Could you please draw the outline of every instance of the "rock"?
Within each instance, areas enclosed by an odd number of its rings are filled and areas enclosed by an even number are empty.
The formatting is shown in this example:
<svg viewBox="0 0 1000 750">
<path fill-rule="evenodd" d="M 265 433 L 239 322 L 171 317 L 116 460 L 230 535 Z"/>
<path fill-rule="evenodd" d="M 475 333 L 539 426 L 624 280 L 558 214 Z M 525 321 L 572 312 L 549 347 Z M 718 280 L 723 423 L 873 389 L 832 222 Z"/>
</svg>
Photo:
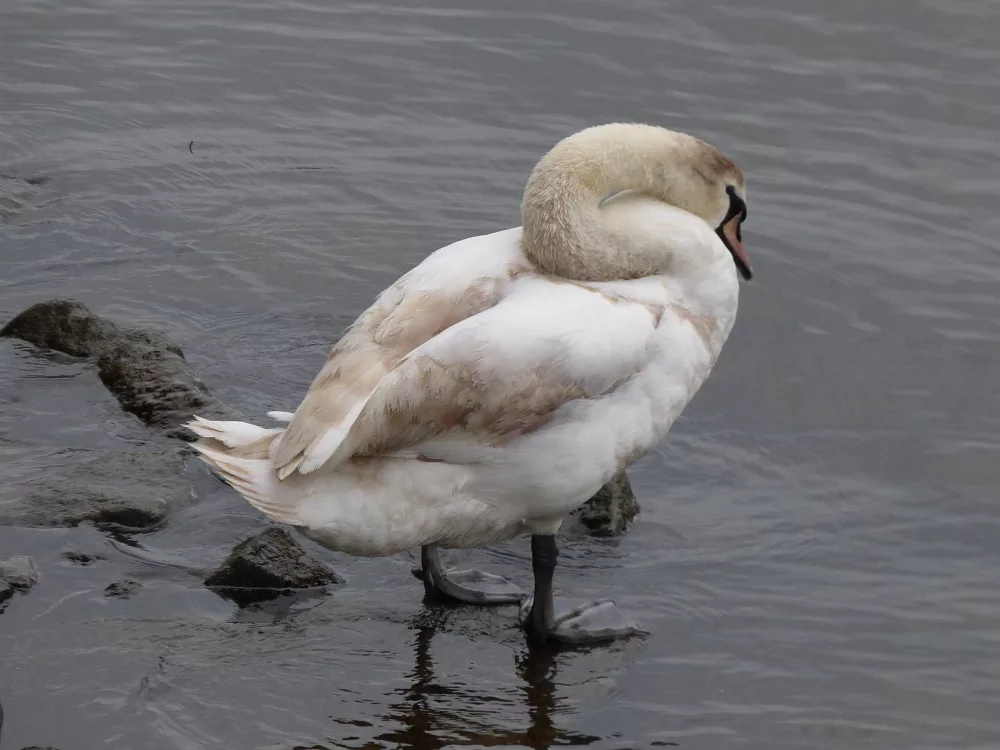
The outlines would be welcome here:
<svg viewBox="0 0 1000 750">
<path fill-rule="evenodd" d="M 98 358 L 99 375 L 103 383 L 116 397 L 124 410 L 135 415 L 146 424 L 162 430 L 171 437 L 192 441 L 195 436 L 181 426 L 195 414 L 207 417 L 233 418 L 235 414 L 211 395 L 206 384 L 188 365 L 179 348 L 173 343 L 150 332 L 126 332 L 125 336 L 106 347 Z"/>
<path fill-rule="evenodd" d="M 140 582 L 130 579 L 126 579 L 111 584 L 106 587 L 104 592 L 105 596 L 124 599 L 130 598 L 141 586 Z"/>
<path fill-rule="evenodd" d="M 274 597 L 289 590 L 319 587 L 343 582 L 326 564 L 310 555 L 289 533 L 278 527 L 271 527 L 266 530 L 239 543 L 219 567 L 205 579 L 205 584 L 237 602 L 240 606 Z"/>
<path fill-rule="evenodd" d="M 117 399 L 124 410 L 135 415 L 147 425 L 160 429 L 170 436 L 188 440 L 194 437 L 180 426 L 195 413 L 205 416 L 232 418 L 235 414 L 209 393 L 207 386 L 187 363 L 179 346 L 159 332 L 141 329 L 126 329 L 93 313 L 81 303 L 66 299 L 58 299 L 32 305 L 0 329 L 0 336 L 17 338 L 37 346 L 51 349 L 75 356 L 95 357 L 102 382 Z"/>
<path fill-rule="evenodd" d="M 0 560 L 0 579 L 4 580 L 15 588 L 24 589 L 32 588 L 38 581 L 38 574 L 32 558 L 25 556 L 19 556 Z"/>
<path fill-rule="evenodd" d="M 0 523 L 43 527 L 74 526 L 87 521 L 127 531 L 146 530 L 160 525 L 171 512 L 192 502 L 194 498 L 193 488 L 183 474 L 183 452 L 179 447 L 166 450 L 100 454 L 84 462 L 75 464 L 40 479 L 31 485 L 23 500 L 14 506 L 5 506 Z"/>
<path fill-rule="evenodd" d="M 62 552 L 61 557 L 74 564 L 85 566 L 90 565 L 100 560 L 107 560 L 106 556 L 100 553 L 91 554 L 73 550 Z"/>
<path fill-rule="evenodd" d="M 620 534 L 627 530 L 629 524 L 639 512 L 639 507 L 626 473 L 622 472 L 605 485 L 590 499 L 571 515 L 590 533 L 596 536 L 612 536 Z"/>
<path fill-rule="evenodd" d="M 5 601 L 11 597 L 15 590 L 26 590 L 38 583 L 38 572 L 31 557 L 20 556 L 0 560 L 0 602 Z"/>
<path fill-rule="evenodd" d="M 82 303 L 66 299 L 56 299 L 33 305 L 18 315 L 0 330 L 0 337 L 17 338 L 42 348 L 51 349 L 75 356 L 94 356 L 103 343 L 116 334 L 117 326 L 91 313 Z"/>
</svg>

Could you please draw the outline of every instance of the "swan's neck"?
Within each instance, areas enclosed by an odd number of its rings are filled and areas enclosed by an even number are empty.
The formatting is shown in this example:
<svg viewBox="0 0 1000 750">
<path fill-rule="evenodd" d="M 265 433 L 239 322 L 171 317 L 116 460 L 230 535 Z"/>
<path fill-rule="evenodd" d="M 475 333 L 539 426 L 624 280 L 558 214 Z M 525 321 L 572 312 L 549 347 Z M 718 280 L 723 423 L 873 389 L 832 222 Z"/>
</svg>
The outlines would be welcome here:
<svg viewBox="0 0 1000 750">
<path fill-rule="evenodd" d="M 615 125 L 585 130 L 561 142 L 539 161 L 527 182 L 522 204 L 523 248 L 525 255 L 544 272 L 567 278 L 595 281 L 635 278 L 657 274 L 682 272 L 683 244 L 638 223 L 610 219 L 608 210 L 600 204 L 609 197 L 626 190 L 681 209 L 690 222 L 705 223 L 685 210 L 686 199 L 696 199 L 706 181 L 676 168 L 670 173 L 665 165 L 692 162 L 675 158 L 681 150 L 688 154 L 708 145 L 689 136 L 641 125 Z"/>
</svg>

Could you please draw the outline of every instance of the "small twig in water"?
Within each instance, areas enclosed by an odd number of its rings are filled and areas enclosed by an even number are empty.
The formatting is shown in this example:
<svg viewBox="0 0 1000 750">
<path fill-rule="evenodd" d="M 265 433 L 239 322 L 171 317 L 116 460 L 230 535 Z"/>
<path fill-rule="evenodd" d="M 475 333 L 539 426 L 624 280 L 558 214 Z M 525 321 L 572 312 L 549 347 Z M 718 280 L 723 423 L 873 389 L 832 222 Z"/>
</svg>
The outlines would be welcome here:
<svg viewBox="0 0 1000 750">
<path fill-rule="evenodd" d="M 189 152 L 193 154 L 193 145 L 194 141 L 193 140 L 189 142 Z"/>
</svg>

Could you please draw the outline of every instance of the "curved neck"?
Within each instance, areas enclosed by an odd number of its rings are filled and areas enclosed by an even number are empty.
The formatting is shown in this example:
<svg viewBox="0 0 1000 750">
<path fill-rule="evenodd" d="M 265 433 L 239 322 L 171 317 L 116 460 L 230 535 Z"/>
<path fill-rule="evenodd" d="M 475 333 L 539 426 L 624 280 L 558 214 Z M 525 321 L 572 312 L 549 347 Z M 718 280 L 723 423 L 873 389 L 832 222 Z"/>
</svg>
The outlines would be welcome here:
<svg viewBox="0 0 1000 750">
<path fill-rule="evenodd" d="M 538 162 L 528 179 L 522 203 L 522 245 L 525 256 L 546 273 L 577 280 L 602 281 L 633 278 L 671 272 L 673 253 L 665 244 L 671 239 L 634 222 L 614 221 L 601 206 L 603 200 L 622 191 L 630 191 L 686 210 L 684 195 L 695 201 L 705 181 L 681 166 L 668 171 L 666 165 L 692 164 L 687 156 L 709 146 L 690 136 L 647 125 L 614 124 L 589 128 L 561 141 Z M 703 223 L 696 216 L 688 215 L 692 221 Z"/>
</svg>

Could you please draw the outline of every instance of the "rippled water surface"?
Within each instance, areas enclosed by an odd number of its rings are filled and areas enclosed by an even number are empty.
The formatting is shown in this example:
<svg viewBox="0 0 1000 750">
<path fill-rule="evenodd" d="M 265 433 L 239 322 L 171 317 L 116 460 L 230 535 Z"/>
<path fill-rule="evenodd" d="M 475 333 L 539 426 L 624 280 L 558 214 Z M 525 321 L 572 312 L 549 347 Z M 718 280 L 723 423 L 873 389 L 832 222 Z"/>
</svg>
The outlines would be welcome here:
<svg viewBox="0 0 1000 750">
<path fill-rule="evenodd" d="M 598 748 L 1000 748 L 1000 459 L 998 192 L 1000 188 L 1000 5 L 992 1 L 589 0 L 380 3 L 91 0 L 7 4 L 0 35 L 0 318 L 53 296 L 71 296 L 115 319 L 168 331 L 220 397 L 247 414 L 294 406 L 342 328 L 399 274 L 448 241 L 517 224 L 520 189 L 535 159 L 557 139 L 589 123 L 637 119 L 689 130 L 719 145 L 748 175 L 750 214 L 745 240 L 759 276 L 743 288 L 739 321 L 717 369 L 665 442 L 631 471 L 643 511 L 630 533 L 614 542 L 567 537 L 557 584 L 567 598 L 613 595 L 655 632 L 643 642 L 555 655 L 527 652 L 508 608 L 482 612 L 426 606 L 407 557 L 361 561 L 323 553 L 348 582 L 330 595 L 255 614 L 241 613 L 181 570 L 137 561 L 96 529 L 0 529 L 0 553 L 33 555 L 43 581 L 0 613 L 0 697 L 7 712 L 3 748 L 337 748 L 591 745 Z M 97 450 L 140 444 L 149 436 L 101 387 L 92 365 L 0 340 L 0 474 L 8 496 L 32 474 Z M 209 567 L 237 540 L 264 527 L 261 517 L 201 469 L 191 467 L 200 500 L 137 543 L 160 558 Z M 452 556 L 528 582 L 528 545 L 521 542 Z M 131 600 L 106 599 L 103 586 L 127 576 L 144 582 Z M 66 548 L 99 551 L 109 559 L 81 568 L 59 557 Z"/>
</svg>

